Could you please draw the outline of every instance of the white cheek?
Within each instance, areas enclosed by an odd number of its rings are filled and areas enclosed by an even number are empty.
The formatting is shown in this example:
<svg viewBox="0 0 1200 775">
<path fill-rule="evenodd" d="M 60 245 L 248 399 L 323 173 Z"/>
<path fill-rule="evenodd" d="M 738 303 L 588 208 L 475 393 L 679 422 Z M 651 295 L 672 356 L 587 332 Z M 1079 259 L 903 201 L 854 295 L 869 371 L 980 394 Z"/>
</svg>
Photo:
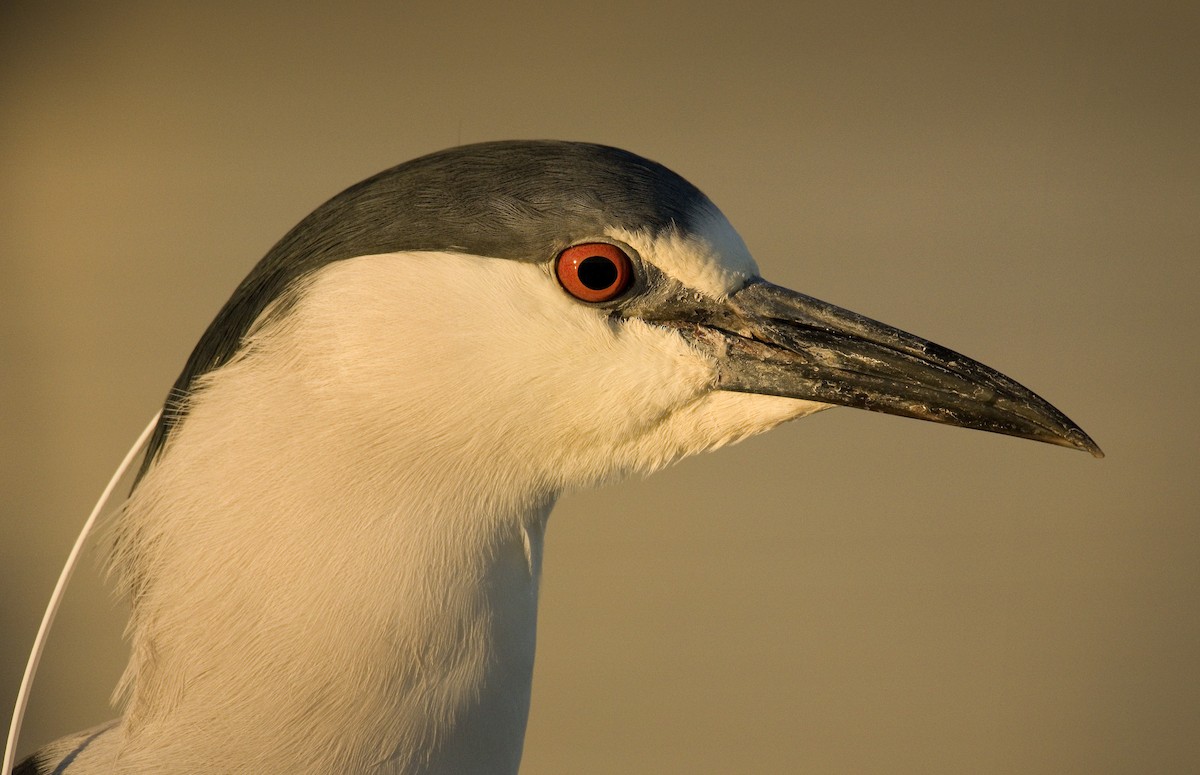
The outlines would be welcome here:
<svg viewBox="0 0 1200 775">
<path fill-rule="evenodd" d="M 492 466 L 507 466 L 506 475 L 552 480 L 567 487 L 607 476 L 619 463 L 612 452 L 664 424 L 672 414 L 708 393 L 715 378 L 714 364 L 686 344 L 675 332 L 636 321 L 620 321 L 570 298 L 539 265 L 455 254 L 413 253 L 361 257 L 330 266 L 315 278 L 288 321 L 268 335 L 292 336 L 298 371 L 307 385 L 306 413 L 323 412 L 328 425 L 344 424 L 411 458 L 424 454 L 474 456 Z M 414 275 L 421 277 L 420 293 L 412 289 Z"/>
</svg>

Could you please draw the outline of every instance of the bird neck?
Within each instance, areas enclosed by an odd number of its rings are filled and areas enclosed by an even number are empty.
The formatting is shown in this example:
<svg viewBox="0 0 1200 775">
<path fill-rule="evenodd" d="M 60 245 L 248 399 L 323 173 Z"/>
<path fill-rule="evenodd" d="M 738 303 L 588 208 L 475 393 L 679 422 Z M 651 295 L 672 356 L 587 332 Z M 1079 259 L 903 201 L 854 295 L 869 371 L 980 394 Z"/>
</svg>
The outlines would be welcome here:
<svg viewBox="0 0 1200 775">
<path fill-rule="evenodd" d="M 320 427 L 275 432 L 269 423 L 249 427 L 198 404 L 162 459 L 141 483 L 120 519 L 115 565 L 133 601 L 133 653 L 124 683 L 128 695 L 118 771 L 390 772 L 395 773 L 516 773 L 520 759 L 530 699 L 543 535 L 554 494 L 509 485 L 446 456 L 378 456 L 362 452 L 361 429 L 343 428 L 316 446 L 298 441 Z"/>
</svg>

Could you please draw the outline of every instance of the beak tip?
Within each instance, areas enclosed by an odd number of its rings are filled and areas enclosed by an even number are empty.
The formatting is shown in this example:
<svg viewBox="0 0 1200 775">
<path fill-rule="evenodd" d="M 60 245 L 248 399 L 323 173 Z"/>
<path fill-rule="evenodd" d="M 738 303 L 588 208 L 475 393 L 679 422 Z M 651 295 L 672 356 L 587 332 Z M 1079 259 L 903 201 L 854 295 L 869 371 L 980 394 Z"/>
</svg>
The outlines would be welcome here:
<svg viewBox="0 0 1200 775">
<path fill-rule="evenodd" d="M 1090 436 L 1076 426 L 1069 431 L 1064 438 L 1068 445 L 1090 453 L 1096 459 L 1103 459 L 1106 455 Z"/>
</svg>

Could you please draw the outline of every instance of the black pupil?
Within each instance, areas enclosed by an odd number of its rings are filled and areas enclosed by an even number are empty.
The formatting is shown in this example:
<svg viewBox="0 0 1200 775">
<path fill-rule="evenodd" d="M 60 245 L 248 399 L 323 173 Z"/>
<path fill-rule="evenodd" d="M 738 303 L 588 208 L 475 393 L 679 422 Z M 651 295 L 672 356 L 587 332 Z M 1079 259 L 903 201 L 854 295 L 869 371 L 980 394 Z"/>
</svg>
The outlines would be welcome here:
<svg viewBox="0 0 1200 775">
<path fill-rule="evenodd" d="M 592 290 L 600 291 L 611 287 L 618 280 L 618 269 L 612 260 L 601 256 L 590 256 L 578 264 L 578 278 L 583 285 Z"/>
</svg>

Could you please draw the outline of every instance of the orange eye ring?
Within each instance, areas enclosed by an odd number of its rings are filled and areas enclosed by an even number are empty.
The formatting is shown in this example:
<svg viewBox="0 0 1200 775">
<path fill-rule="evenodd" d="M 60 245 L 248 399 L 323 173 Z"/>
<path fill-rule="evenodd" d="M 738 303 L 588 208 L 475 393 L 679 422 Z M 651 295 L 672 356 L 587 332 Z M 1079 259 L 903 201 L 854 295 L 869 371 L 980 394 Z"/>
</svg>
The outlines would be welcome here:
<svg viewBox="0 0 1200 775">
<path fill-rule="evenodd" d="M 632 262 L 626 253 L 616 246 L 609 243 L 582 243 L 566 249 L 557 257 L 555 270 L 559 282 L 568 293 L 584 302 L 595 303 L 610 301 L 622 295 L 632 283 L 634 275 Z"/>
</svg>

